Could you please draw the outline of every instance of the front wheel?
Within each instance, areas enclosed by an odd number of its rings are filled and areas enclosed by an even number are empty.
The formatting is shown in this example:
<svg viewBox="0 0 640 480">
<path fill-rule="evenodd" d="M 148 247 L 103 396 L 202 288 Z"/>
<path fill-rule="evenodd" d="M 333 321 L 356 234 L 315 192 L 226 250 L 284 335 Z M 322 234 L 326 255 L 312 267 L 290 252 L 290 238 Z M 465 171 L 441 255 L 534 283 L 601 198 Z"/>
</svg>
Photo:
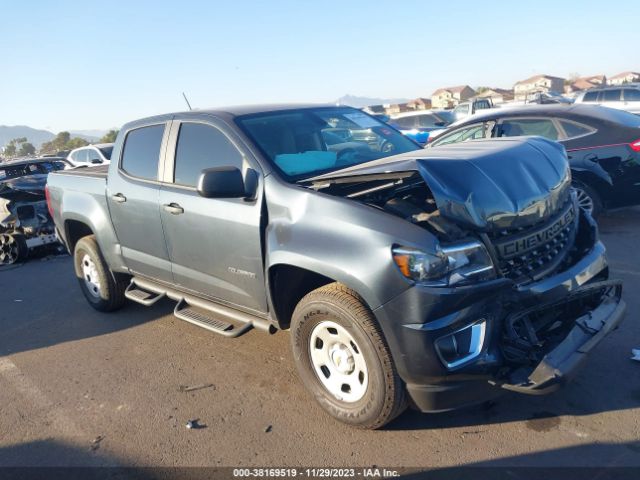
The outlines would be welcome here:
<svg viewBox="0 0 640 480">
<path fill-rule="evenodd" d="M 401 413 L 406 407 L 403 384 L 396 371 L 387 345 L 372 313 L 356 293 L 340 284 L 334 283 L 310 292 L 298 304 L 293 314 L 291 326 L 292 347 L 299 375 L 305 385 L 325 411 L 340 421 L 363 428 L 373 429 L 382 427 Z"/>
<path fill-rule="evenodd" d="M 127 280 L 124 276 L 115 273 L 110 270 L 103 257 L 93 234 L 79 239 L 74 249 L 74 263 L 76 275 L 85 298 L 94 309 L 104 312 L 114 311 L 122 307 L 126 300 L 124 294 L 127 284 Z"/>
</svg>

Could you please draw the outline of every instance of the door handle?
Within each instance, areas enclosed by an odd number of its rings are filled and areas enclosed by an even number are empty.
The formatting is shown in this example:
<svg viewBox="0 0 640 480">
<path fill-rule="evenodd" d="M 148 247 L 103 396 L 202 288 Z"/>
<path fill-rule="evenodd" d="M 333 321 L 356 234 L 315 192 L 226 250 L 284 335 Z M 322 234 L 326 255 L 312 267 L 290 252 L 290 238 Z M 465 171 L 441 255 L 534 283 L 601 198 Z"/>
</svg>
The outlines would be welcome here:
<svg viewBox="0 0 640 480">
<path fill-rule="evenodd" d="M 126 198 L 122 193 L 119 193 L 112 195 L 112 199 L 116 202 L 118 203 L 122 203 L 126 202 L 127 199 Z"/>
<path fill-rule="evenodd" d="M 184 210 L 179 204 L 175 203 L 172 203 L 168 204 L 164 204 L 163 207 L 164 210 L 174 215 L 176 215 L 184 213 Z"/>
</svg>

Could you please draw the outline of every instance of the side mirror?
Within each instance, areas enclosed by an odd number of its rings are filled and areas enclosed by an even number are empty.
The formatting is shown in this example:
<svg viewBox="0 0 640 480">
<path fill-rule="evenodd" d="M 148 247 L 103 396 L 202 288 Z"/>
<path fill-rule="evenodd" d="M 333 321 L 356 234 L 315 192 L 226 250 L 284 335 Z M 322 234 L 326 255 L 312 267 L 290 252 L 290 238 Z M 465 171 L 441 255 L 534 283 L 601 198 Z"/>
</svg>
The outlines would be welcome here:
<svg viewBox="0 0 640 480">
<path fill-rule="evenodd" d="M 442 127 L 446 126 L 446 122 L 442 121 L 437 121 L 439 122 L 435 122 L 434 125 L 438 127 Z"/>
<path fill-rule="evenodd" d="M 223 167 L 216 167 L 202 170 L 198 181 L 197 190 L 200 196 L 207 198 L 240 198 L 251 199 L 255 198 L 258 182 L 258 177 L 256 172 L 248 168 L 246 176 L 246 183 L 239 168 L 231 166 L 225 166 Z"/>
<path fill-rule="evenodd" d="M 91 164 L 102 164 L 103 162 L 102 160 L 98 158 L 95 158 L 90 161 Z"/>
</svg>

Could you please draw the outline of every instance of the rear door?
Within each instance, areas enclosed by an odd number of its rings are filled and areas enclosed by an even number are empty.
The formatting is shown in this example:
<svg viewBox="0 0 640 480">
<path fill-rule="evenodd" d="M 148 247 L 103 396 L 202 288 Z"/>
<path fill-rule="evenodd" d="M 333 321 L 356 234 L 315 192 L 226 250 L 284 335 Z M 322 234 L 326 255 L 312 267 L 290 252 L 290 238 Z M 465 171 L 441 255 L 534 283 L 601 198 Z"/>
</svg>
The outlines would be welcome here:
<svg viewBox="0 0 640 480">
<path fill-rule="evenodd" d="M 133 273 L 165 282 L 173 282 L 171 267 L 163 233 L 158 202 L 160 187 L 159 177 L 161 161 L 164 155 L 169 121 L 161 121 L 137 127 L 127 132 L 121 151 L 117 153 L 118 166 L 110 171 L 107 188 L 107 198 L 112 222 L 127 266 Z"/>
<path fill-rule="evenodd" d="M 160 213 L 164 229 L 166 242 L 172 264 L 174 282 L 183 289 L 214 300 L 259 312 L 267 311 L 262 255 L 262 180 L 260 176 L 257 199 L 248 201 L 241 198 L 223 199 L 203 198 L 196 191 L 197 181 L 202 169 L 220 166 L 234 166 L 246 173 L 248 167 L 260 172 L 259 168 L 236 135 L 222 123 L 214 119 L 210 121 L 192 120 L 174 121 L 167 158 L 163 184 L 160 194 Z"/>
</svg>

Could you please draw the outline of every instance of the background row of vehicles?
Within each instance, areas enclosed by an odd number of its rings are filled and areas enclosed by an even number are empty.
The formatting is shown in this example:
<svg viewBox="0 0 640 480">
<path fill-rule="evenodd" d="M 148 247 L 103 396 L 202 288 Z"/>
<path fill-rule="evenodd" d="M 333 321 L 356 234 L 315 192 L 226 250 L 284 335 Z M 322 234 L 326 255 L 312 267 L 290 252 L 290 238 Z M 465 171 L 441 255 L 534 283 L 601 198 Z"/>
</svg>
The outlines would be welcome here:
<svg viewBox="0 0 640 480">
<path fill-rule="evenodd" d="M 454 123 L 462 121 L 470 116 L 494 109 L 501 111 L 508 109 L 528 107 L 536 105 L 560 105 L 583 104 L 597 105 L 627 111 L 634 114 L 640 114 L 640 84 L 634 83 L 621 86 L 608 86 L 596 87 L 582 92 L 574 99 L 567 98 L 555 92 L 535 92 L 529 95 L 525 101 L 504 103 L 496 106 L 490 98 L 477 98 L 462 102 L 451 110 L 423 110 L 400 113 L 387 118 L 387 122 L 423 146 L 428 143 L 429 139 L 440 133 Z"/>
</svg>

